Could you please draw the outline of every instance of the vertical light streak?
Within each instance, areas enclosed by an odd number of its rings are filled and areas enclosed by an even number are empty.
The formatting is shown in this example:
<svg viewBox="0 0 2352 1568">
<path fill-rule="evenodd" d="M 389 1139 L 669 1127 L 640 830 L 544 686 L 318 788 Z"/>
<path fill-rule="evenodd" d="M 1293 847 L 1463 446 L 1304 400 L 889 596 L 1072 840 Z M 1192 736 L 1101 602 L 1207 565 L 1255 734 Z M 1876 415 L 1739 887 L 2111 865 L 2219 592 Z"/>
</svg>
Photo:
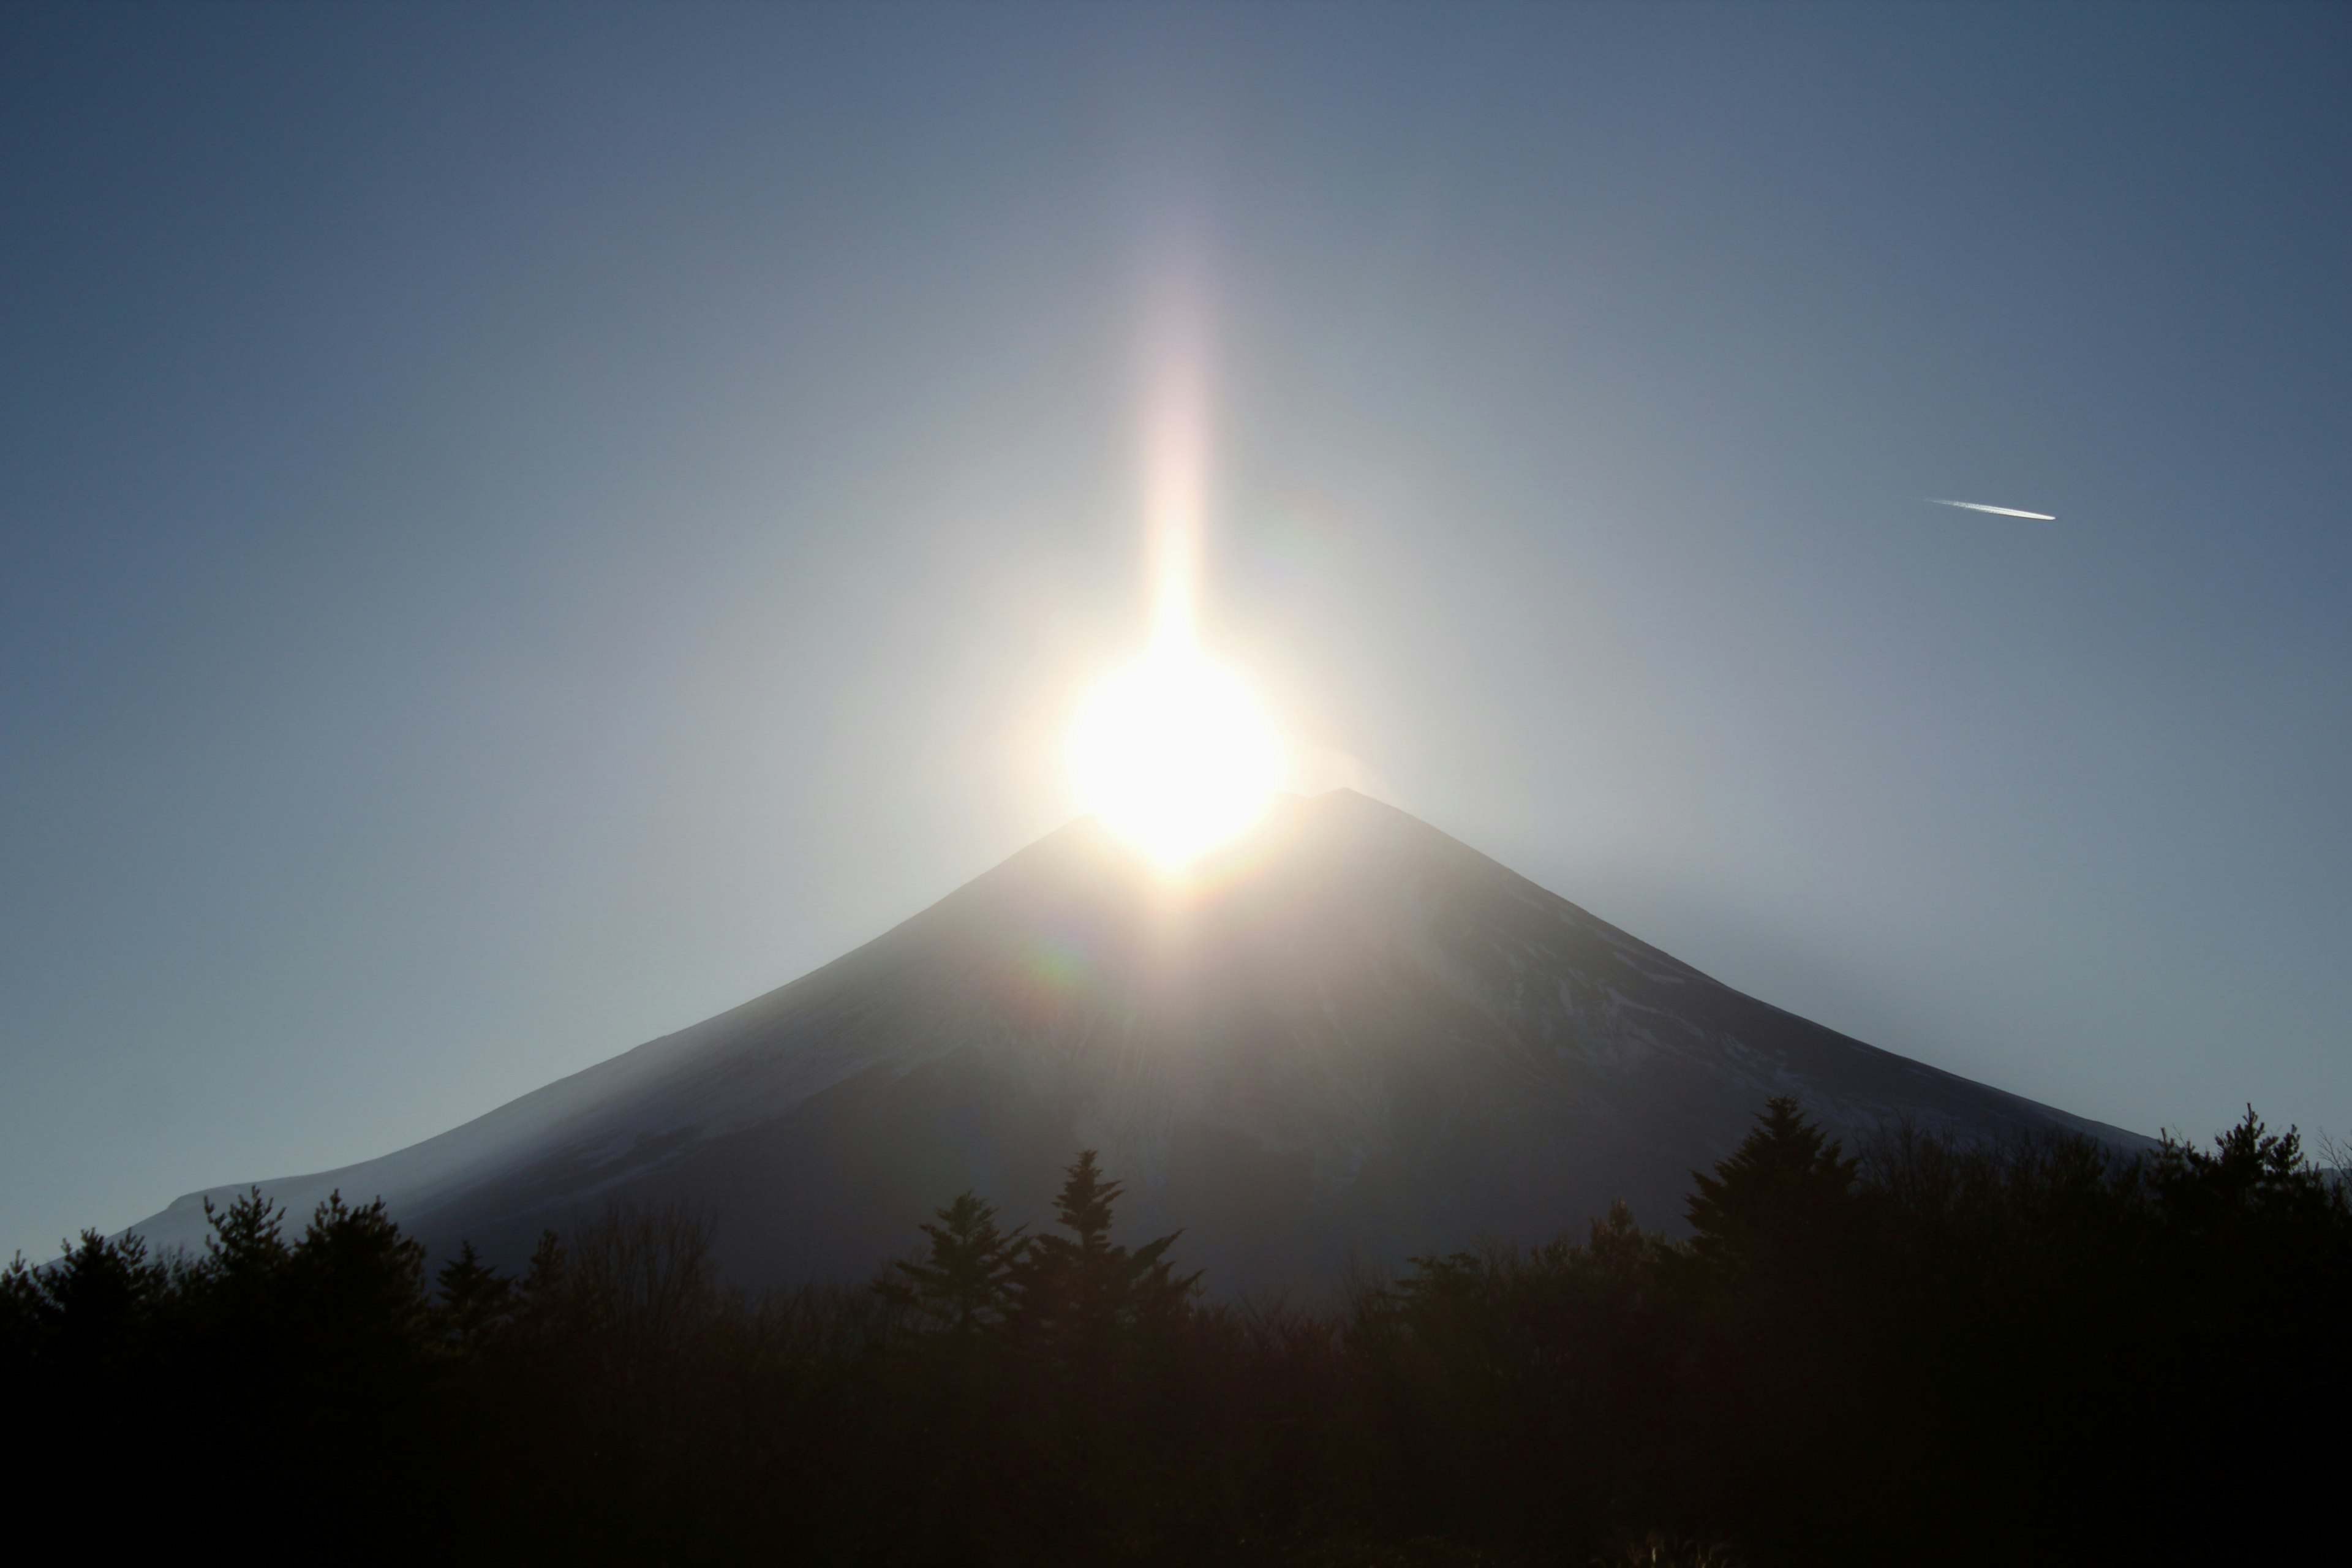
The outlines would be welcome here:
<svg viewBox="0 0 2352 1568">
<path fill-rule="evenodd" d="M 1153 652 L 1162 657 L 1188 657 L 1197 647 L 1197 599 L 1206 512 L 1209 464 L 1207 396 L 1202 335 L 1196 312 L 1179 307 L 1164 313 L 1153 346 L 1144 411 L 1144 507 L 1150 543 Z"/>
<path fill-rule="evenodd" d="M 1198 622 L 1212 475 L 1207 332 L 1189 290 L 1168 290 L 1153 317 L 1139 402 L 1139 464 L 1149 573 L 1150 637 L 1143 658 L 1105 679 L 1082 703 L 1072 726 L 1069 754 L 1079 799 L 1111 828 L 1143 849 L 1170 876 L 1179 876 L 1204 849 L 1234 837 L 1258 818 L 1283 769 L 1279 740 L 1244 683 L 1202 655 Z"/>
</svg>

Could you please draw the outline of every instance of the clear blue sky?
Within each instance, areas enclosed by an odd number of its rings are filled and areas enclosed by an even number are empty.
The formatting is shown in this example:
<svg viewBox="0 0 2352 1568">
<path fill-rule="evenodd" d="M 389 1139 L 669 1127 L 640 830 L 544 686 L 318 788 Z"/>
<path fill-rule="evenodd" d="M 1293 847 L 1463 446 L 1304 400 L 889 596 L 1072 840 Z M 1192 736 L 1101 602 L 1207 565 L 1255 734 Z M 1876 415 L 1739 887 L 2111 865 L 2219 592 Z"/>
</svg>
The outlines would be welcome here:
<svg viewBox="0 0 2352 1568">
<path fill-rule="evenodd" d="M 16 6 L 0 25 L 0 1252 L 137 1218 L 195 1186 L 372 1157 L 782 982 L 888 926 L 1065 819 L 1055 729 L 1080 686 L 1135 644 L 1143 606 L 1133 441 L 1139 316 L 1170 253 L 1192 258 L 1220 327 L 1213 635 L 1306 742 L 1348 755 L 1398 804 L 1736 985 L 1890 1048 L 2114 1122 L 2212 1131 L 2251 1100 L 2277 1121 L 2352 1131 L 2352 11 L 2341 6 L 942 7 Z M 1948 496 L 2058 513 L 2034 524 L 1924 505 Z"/>
</svg>

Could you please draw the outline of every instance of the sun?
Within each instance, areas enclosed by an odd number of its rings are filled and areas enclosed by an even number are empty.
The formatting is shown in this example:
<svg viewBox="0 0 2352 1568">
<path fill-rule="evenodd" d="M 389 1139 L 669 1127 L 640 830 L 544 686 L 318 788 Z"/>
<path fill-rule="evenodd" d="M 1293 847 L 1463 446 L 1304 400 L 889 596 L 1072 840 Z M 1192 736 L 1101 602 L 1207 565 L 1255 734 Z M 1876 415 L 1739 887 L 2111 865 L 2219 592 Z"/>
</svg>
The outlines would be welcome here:
<svg viewBox="0 0 2352 1568">
<path fill-rule="evenodd" d="M 1263 710 L 1240 680 L 1187 647 L 1162 647 L 1098 685 L 1080 708 L 1070 737 L 1070 760 L 1082 805 L 1167 869 L 1180 869 L 1202 852 L 1241 833 L 1259 817 L 1281 774 L 1280 747 Z"/>
<path fill-rule="evenodd" d="M 1180 299 L 1159 323 L 1142 431 L 1142 495 L 1151 574 L 1151 630 L 1146 656 L 1102 681 L 1081 705 L 1069 735 L 1069 758 L 1080 804 L 1171 873 L 1181 870 L 1203 852 L 1238 836 L 1259 818 L 1284 773 L 1284 756 L 1274 728 L 1247 687 L 1227 669 L 1203 657 L 1196 634 L 1202 544 L 1211 511 L 1205 327 Z"/>
</svg>

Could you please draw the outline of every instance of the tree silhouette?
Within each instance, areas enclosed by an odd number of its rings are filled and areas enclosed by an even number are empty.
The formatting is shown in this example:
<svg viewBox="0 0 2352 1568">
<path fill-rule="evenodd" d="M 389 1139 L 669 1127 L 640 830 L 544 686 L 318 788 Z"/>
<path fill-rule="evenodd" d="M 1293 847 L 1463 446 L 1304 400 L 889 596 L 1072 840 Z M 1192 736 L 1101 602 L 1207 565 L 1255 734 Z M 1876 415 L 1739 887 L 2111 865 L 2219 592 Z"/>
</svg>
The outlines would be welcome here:
<svg viewBox="0 0 2352 1568">
<path fill-rule="evenodd" d="M 1104 1180 L 1095 1150 L 1084 1150 L 1068 1168 L 1055 1205 L 1058 1221 L 1070 1236 L 1043 1235 L 1034 1238 L 1013 1268 L 1013 1282 L 1018 1297 L 1017 1317 L 1029 1337 L 1071 1350 L 1096 1344 L 1118 1332 L 1166 1321 L 1194 1292 L 1200 1274 L 1177 1276 L 1167 1254 L 1182 1232 L 1169 1234 L 1131 1250 L 1108 1240 L 1118 1199 L 1123 1194 L 1123 1183 Z"/>
<path fill-rule="evenodd" d="M 2316 1168 L 2304 1152 L 2297 1129 L 2273 1134 L 2249 1104 L 2244 1120 L 2215 1139 L 2211 1153 L 2167 1135 L 2148 1167 L 2149 1183 L 2167 1215 L 2175 1224 L 2203 1231 L 2244 1217 L 2311 1220 L 2348 1212 L 2345 1184 Z"/>
<path fill-rule="evenodd" d="M 173 1267 L 149 1259 L 144 1239 L 131 1234 L 115 1240 L 86 1228 L 75 1244 L 61 1244 L 61 1256 L 46 1268 L 33 1269 L 18 1256 L 0 1279 L 0 1314 L 19 1353 L 50 1356 L 65 1374 L 78 1380 L 110 1380 L 132 1374 L 134 1360 L 146 1352 L 159 1316 L 166 1310 L 180 1278 Z"/>
<path fill-rule="evenodd" d="M 1714 1177 L 1694 1172 L 1695 1191 L 1685 1205 L 1696 1257 L 1719 1268 L 1739 1268 L 1772 1255 L 1817 1253 L 1849 1206 L 1858 1173 L 1858 1164 L 1811 1124 L 1792 1097 L 1771 1098 L 1737 1152 L 1717 1164 Z"/>
<path fill-rule="evenodd" d="M 874 1287 L 883 1299 L 913 1310 L 929 1325 L 961 1340 L 1004 1322 L 1012 1307 L 1013 1275 L 1031 1246 L 1021 1226 L 1007 1235 L 997 1226 L 994 1207 L 968 1190 L 935 1214 L 938 1222 L 919 1227 L 929 1239 L 929 1256 L 922 1261 L 899 1259 L 891 1268 L 899 1278 L 886 1277 Z"/>
<path fill-rule="evenodd" d="M 449 1342 L 460 1351 L 474 1351 L 509 1320 L 516 1303 L 516 1282 L 483 1262 L 471 1240 L 461 1241 L 459 1255 L 445 1265 L 436 1277 L 440 1320 Z"/>
<path fill-rule="evenodd" d="M 542 1231 L 528 1264 L 520 1289 L 526 1310 L 550 1304 L 562 1293 L 569 1275 L 569 1257 L 557 1233 L 551 1228 Z"/>
<path fill-rule="evenodd" d="M 239 1291 L 260 1290 L 284 1268 L 290 1254 L 282 1233 L 284 1209 L 254 1187 L 232 1200 L 226 1209 L 217 1209 L 209 1196 L 202 1200 L 208 1225 L 203 1271 L 215 1283 Z"/>
<path fill-rule="evenodd" d="M 0 1379 L 27 1444 L 18 1492 L 111 1524 L 126 1474 L 150 1518 L 200 1519 L 235 1498 L 203 1455 L 233 1454 L 268 1482 L 269 1507 L 228 1517 L 248 1557 L 528 1563 L 740 1562 L 768 1556 L 910 1564 L 1715 1563 L 1724 1540 L 1758 1565 L 2281 1560 L 2326 1526 L 2346 1449 L 2310 1422 L 2352 1390 L 2340 1303 L 2352 1294 L 2352 1206 L 2336 1179 L 2252 1115 L 2204 1147 L 2175 1142 L 2142 1155 L 2068 1133 L 2005 1145 L 1902 1129 L 1872 1143 L 1864 1171 L 1783 1099 L 1691 1194 L 1692 1243 L 1643 1232 L 1625 1208 L 1542 1244 L 1423 1257 L 1386 1289 L 1368 1282 L 1339 1309 L 1197 1302 L 1165 1237 L 1129 1250 L 1111 1240 L 1121 1192 L 1089 1150 L 1066 1167 L 1051 1234 L 1033 1240 L 967 1192 L 921 1226 L 927 1247 L 864 1289 L 814 1285 L 758 1298 L 724 1288 L 703 1226 L 680 1211 L 615 1211 L 543 1242 L 519 1282 L 463 1247 L 425 1292 L 421 1254 L 382 1208 L 329 1197 L 292 1238 L 279 1209 L 254 1190 L 218 1209 L 202 1258 L 152 1259 L 139 1240 L 84 1233 L 50 1263 L 0 1268 Z"/>
<path fill-rule="evenodd" d="M 423 1283 L 425 1247 L 401 1232 L 380 1198 L 358 1208 L 346 1204 L 338 1191 L 320 1205 L 286 1260 L 291 1288 L 305 1312 L 318 1321 L 378 1339 L 404 1339 L 419 1327 L 427 1304 Z"/>
</svg>

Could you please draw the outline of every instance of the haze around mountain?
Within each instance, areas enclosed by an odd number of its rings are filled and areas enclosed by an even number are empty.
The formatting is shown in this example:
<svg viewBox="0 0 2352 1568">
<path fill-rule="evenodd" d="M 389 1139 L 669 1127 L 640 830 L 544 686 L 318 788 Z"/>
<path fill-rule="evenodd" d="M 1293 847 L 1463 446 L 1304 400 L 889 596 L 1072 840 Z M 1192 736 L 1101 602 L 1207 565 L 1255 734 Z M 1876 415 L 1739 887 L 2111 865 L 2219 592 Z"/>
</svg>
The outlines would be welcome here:
<svg viewBox="0 0 2352 1568">
<path fill-rule="evenodd" d="M 859 950 L 762 997 L 536 1091 L 449 1132 L 380 1160 L 260 1185 L 299 1215 L 336 1189 L 352 1202 L 383 1196 L 403 1225 L 445 1251 L 467 1238 L 516 1263 L 545 1228 L 567 1229 L 614 1204 L 680 1205 L 711 1218 L 732 1276 L 754 1285 L 863 1277 L 908 1245 L 919 1220 L 967 1187 L 1003 1201 L 1016 1221 L 1039 1218 L 1061 1166 L 1089 1146 L 1132 1194 L 1124 1223 L 1140 1235 L 1183 1227 L 1186 1258 L 1217 1290 L 1330 1290 L 1349 1272 L 1481 1241 L 1549 1237 L 1629 1199 L 1643 1221 L 1673 1228 L 1690 1177 L 1736 1146 L 1766 1098 L 1791 1094 L 1851 1142 L 1899 1124 L 1994 1141 L 2063 1127 L 2136 1145 L 2146 1141 L 1883 1052 L 1731 990 L 1399 810 L 1339 789 L 1276 802 L 1262 823 L 1182 877 L 1090 818 L 1071 824 Z M 206 1197 L 225 1205 L 236 1187 L 185 1196 L 135 1228 L 159 1247 L 198 1245 Z"/>
</svg>

